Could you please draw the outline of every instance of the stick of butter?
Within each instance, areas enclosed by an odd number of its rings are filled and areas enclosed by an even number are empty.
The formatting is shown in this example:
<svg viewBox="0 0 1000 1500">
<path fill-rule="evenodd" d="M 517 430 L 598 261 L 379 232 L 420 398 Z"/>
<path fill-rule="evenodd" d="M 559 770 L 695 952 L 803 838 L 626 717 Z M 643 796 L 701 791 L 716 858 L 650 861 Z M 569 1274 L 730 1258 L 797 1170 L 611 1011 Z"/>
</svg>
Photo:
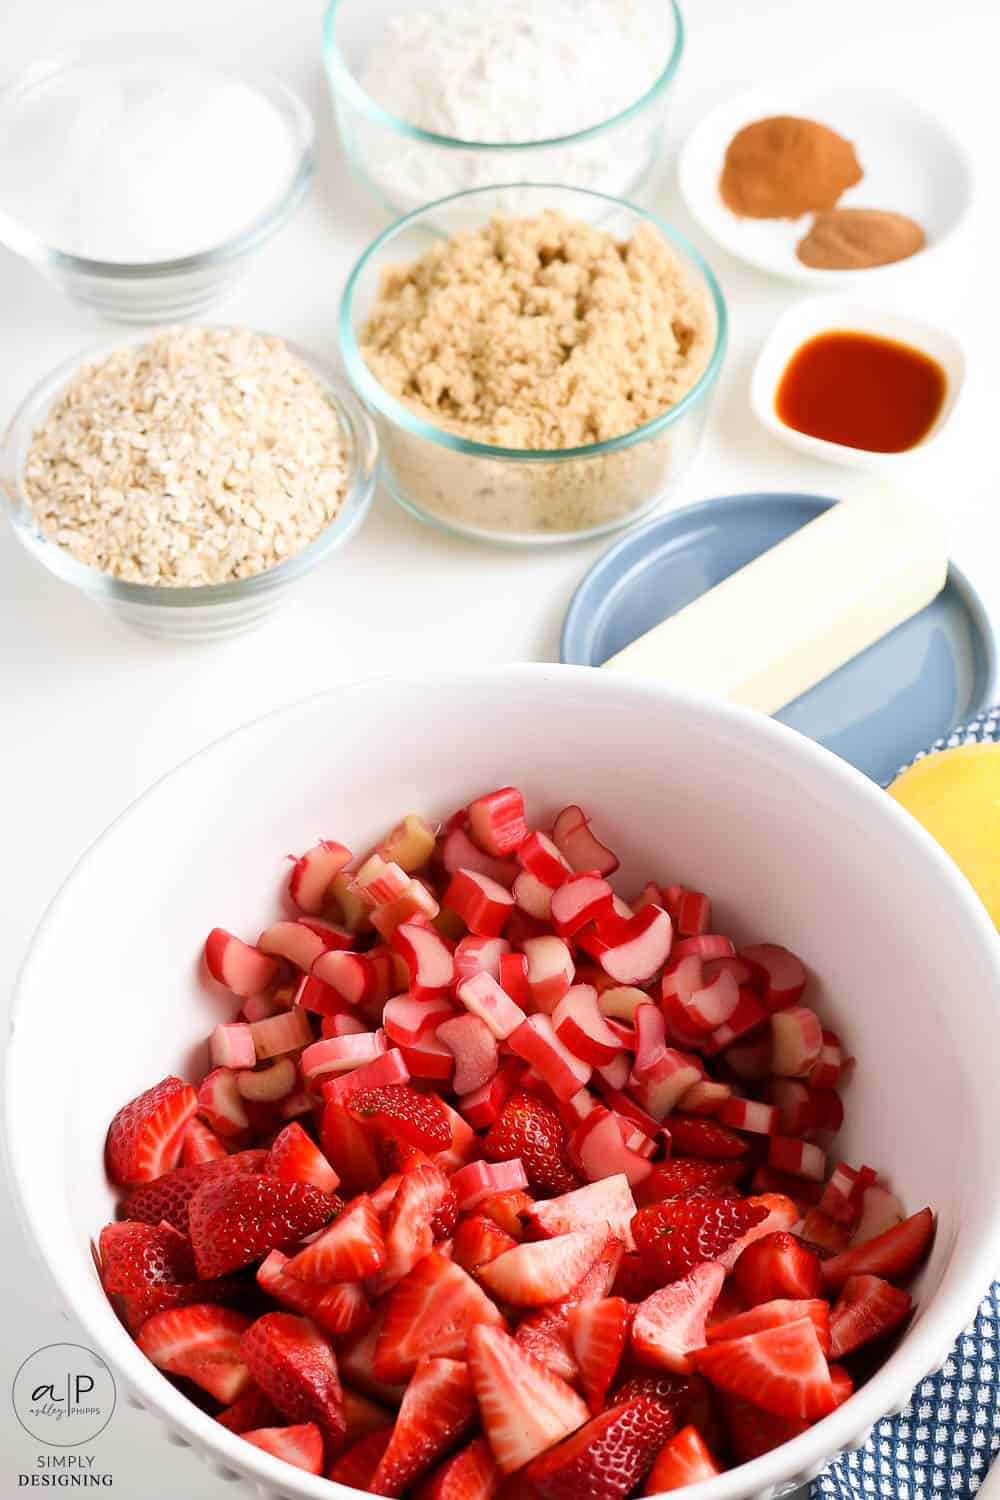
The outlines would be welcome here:
<svg viewBox="0 0 1000 1500">
<path fill-rule="evenodd" d="M 939 525 L 928 511 L 887 484 L 877 484 L 831 508 L 604 662 L 604 670 L 645 676 L 719 695 L 769 714 L 775 713 L 935 599 L 945 584 L 949 560 Z"/>
</svg>

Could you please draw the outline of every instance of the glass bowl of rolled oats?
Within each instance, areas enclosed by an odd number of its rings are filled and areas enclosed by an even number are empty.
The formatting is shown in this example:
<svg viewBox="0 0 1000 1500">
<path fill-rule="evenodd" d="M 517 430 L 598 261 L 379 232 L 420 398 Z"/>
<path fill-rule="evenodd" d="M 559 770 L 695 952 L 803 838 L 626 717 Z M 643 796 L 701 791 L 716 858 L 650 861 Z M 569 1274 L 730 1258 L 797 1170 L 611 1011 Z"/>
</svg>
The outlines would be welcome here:
<svg viewBox="0 0 1000 1500">
<path fill-rule="evenodd" d="M 708 265 L 682 235 L 650 213 L 609 195 L 565 186 L 525 183 L 456 194 L 404 217 L 374 241 L 348 278 L 338 315 L 341 347 L 348 376 L 376 422 L 381 450 L 381 479 L 403 508 L 442 529 L 500 544 L 536 546 L 593 538 L 636 522 L 667 499 L 700 443 L 726 347 L 726 311 L 721 289 Z"/>
<path fill-rule="evenodd" d="M 56 369 L 26 397 L 11 422 L 0 449 L 0 485 L 14 532 L 29 552 L 51 572 L 147 635 L 192 641 L 226 637 L 256 626 L 283 603 L 298 583 L 353 535 L 367 513 L 375 488 L 377 441 L 371 421 L 348 387 L 322 361 L 281 339 L 245 329 L 191 324 L 159 330 L 99 349 Z"/>
</svg>

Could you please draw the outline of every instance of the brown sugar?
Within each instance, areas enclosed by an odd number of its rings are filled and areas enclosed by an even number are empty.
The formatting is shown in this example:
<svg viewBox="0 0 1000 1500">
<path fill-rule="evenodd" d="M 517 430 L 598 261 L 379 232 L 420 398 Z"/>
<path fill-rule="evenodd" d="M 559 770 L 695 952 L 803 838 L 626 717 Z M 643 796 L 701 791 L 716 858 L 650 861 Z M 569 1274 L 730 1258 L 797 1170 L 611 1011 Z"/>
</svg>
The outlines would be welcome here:
<svg viewBox="0 0 1000 1500">
<path fill-rule="evenodd" d="M 719 185 L 720 194 L 727 207 L 739 216 L 757 218 L 796 218 L 806 213 L 832 210 L 843 192 L 860 181 L 864 174 L 852 144 L 829 127 L 807 119 L 791 116 L 776 116 L 759 120 L 739 130 L 728 146 Z"/>
</svg>

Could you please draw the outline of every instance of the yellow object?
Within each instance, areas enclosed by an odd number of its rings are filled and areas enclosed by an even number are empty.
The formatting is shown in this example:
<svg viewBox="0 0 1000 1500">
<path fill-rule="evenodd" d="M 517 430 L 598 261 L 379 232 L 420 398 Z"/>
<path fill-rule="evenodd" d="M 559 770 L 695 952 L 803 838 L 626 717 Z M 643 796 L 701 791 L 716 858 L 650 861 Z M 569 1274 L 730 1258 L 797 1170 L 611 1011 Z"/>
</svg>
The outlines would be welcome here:
<svg viewBox="0 0 1000 1500">
<path fill-rule="evenodd" d="M 884 482 L 837 504 L 605 661 L 602 670 L 641 675 L 719 695 L 772 715 L 928 604 L 944 586 L 949 561 L 938 522 L 922 507 Z"/>
<path fill-rule="evenodd" d="M 996 925 L 1000 930 L 1000 744 L 972 743 L 937 752 L 926 757 L 902 773 L 889 788 L 889 794 L 918 819 L 959 865 L 982 899 Z"/>
</svg>

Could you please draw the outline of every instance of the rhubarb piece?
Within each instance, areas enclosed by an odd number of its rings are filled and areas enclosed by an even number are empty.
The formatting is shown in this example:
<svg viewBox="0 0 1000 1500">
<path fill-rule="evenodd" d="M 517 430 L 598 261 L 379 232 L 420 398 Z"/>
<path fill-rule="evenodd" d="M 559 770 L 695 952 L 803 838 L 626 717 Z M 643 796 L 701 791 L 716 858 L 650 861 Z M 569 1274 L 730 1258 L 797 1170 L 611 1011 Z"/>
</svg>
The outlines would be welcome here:
<svg viewBox="0 0 1000 1500">
<path fill-rule="evenodd" d="M 376 973 L 373 963 L 367 955 L 334 949 L 320 955 L 313 965 L 312 976 L 328 986 L 349 1006 L 361 1006 L 372 994 L 376 985 Z"/>
<path fill-rule="evenodd" d="M 467 812 L 471 833 L 477 844 L 487 853 L 499 859 L 515 854 L 528 837 L 523 796 L 515 787 L 505 787 L 478 798 L 468 805 Z"/>
<path fill-rule="evenodd" d="M 683 1095 L 702 1078 L 702 1067 L 698 1060 L 689 1054 L 670 1048 L 665 1048 L 654 1062 L 647 1067 L 642 1078 L 638 1078 L 633 1068 L 632 1091 L 638 1103 L 649 1114 L 660 1122 L 669 1116 Z"/>
<path fill-rule="evenodd" d="M 346 1101 L 349 1097 L 364 1090 L 381 1088 L 409 1082 L 409 1073 L 402 1052 L 397 1048 L 391 1048 L 374 1057 L 371 1061 L 339 1075 L 324 1074 L 321 1087 L 324 1100 Z"/>
<path fill-rule="evenodd" d="M 496 982 L 500 982 L 500 965 L 503 958 L 511 953 L 511 944 L 504 938 L 481 937 L 471 934 L 462 938 L 456 946 L 454 956 L 454 981 L 456 992 L 462 983 L 481 974 L 486 974 Z"/>
<path fill-rule="evenodd" d="M 808 1077 L 809 1087 L 832 1089 L 839 1083 L 844 1064 L 843 1054 L 840 1039 L 833 1031 L 822 1029 L 822 1046 L 818 1057 Z"/>
<path fill-rule="evenodd" d="M 540 922 L 548 922 L 551 918 L 551 909 L 552 889 L 527 871 L 522 871 L 515 879 L 512 889 L 512 893 L 516 906 L 527 915 Z"/>
<path fill-rule="evenodd" d="M 530 1016 L 507 1038 L 510 1049 L 536 1069 L 548 1085 L 557 1099 L 568 1100 L 582 1087 L 586 1085 L 592 1073 L 592 1066 L 576 1057 L 557 1037 L 549 1017 L 541 1014 Z"/>
<path fill-rule="evenodd" d="M 612 1062 L 621 1050 L 621 1041 L 608 1025 L 599 1009 L 597 992 L 591 985 L 578 984 L 571 987 L 558 1003 L 551 1015 L 556 1035 L 572 1053 L 583 1061 L 596 1066 Z M 656 1007 L 645 1007 L 654 1011 Z"/>
<path fill-rule="evenodd" d="M 796 1004 L 803 994 L 807 980 L 807 973 L 800 960 L 787 949 L 775 944 L 763 943 L 742 948 L 738 956 L 750 967 L 753 983 L 769 1011 L 777 1011 Z"/>
<path fill-rule="evenodd" d="M 452 1187 L 458 1197 L 460 1211 L 464 1213 L 473 1210 L 495 1195 L 524 1190 L 529 1180 L 522 1162 L 516 1158 L 490 1162 L 472 1162 L 454 1174 L 451 1180 Z"/>
<path fill-rule="evenodd" d="M 817 1182 L 822 1182 L 826 1175 L 826 1155 L 820 1147 L 789 1136 L 773 1135 L 769 1143 L 768 1161 L 771 1166 L 780 1171 Z"/>
<path fill-rule="evenodd" d="M 253 1070 L 244 1070 L 236 1074 L 236 1087 L 242 1099 L 259 1104 L 271 1104 L 288 1098 L 296 1088 L 298 1077 L 295 1065 L 290 1058 L 285 1057 Z"/>
<path fill-rule="evenodd" d="M 487 938 L 497 938 L 503 930 L 514 906 L 515 898 L 509 890 L 488 875 L 461 867 L 453 875 L 443 897 L 443 905 L 457 914 L 472 934 Z"/>
<path fill-rule="evenodd" d="M 436 1032 L 437 1039 L 451 1051 L 456 1059 L 451 1084 L 456 1094 L 463 1095 L 482 1087 L 496 1074 L 499 1061 L 496 1037 L 485 1021 L 475 1014 L 466 1014 L 447 1021 L 438 1026 Z"/>
<path fill-rule="evenodd" d="M 579 807 L 571 804 L 561 812 L 556 819 L 552 831 L 552 839 L 574 871 L 594 871 L 603 876 L 611 875 L 619 866 L 619 859 L 592 834 L 588 820 Z"/>
<path fill-rule="evenodd" d="M 818 1018 L 812 1010 L 802 1006 L 790 1006 L 773 1014 L 771 1018 L 772 1050 L 772 1068 L 775 1075 L 789 1077 L 808 1077 L 822 1051 L 822 1029 Z"/>
<path fill-rule="evenodd" d="M 652 1170 L 651 1164 L 643 1155 L 626 1144 L 619 1123 L 620 1118 L 600 1105 L 589 1113 L 577 1128 L 570 1140 L 570 1155 L 584 1178 L 593 1183 L 610 1176 L 623 1173 L 631 1187 L 637 1186 Z"/>
<path fill-rule="evenodd" d="M 243 1023 L 217 1025 L 212 1034 L 210 1042 L 210 1052 L 213 1066 L 236 1069 L 252 1068 L 257 1061 L 251 1025 Z"/>
<path fill-rule="evenodd" d="M 289 896 L 294 904 L 306 914 L 320 915 L 324 909 L 328 892 L 334 877 L 350 863 L 352 857 L 350 849 L 334 841 L 323 840 L 294 860 L 288 883 Z"/>
<path fill-rule="evenodd" d="M 871 1184 L 862 1192 L 860 1216 L 852 1238 L 853 1245 L 864 1244 L 899 1224 L 904 1217 L 902 1205 L 896 1196 L 878 1184 Z"/>
<path fill-rule="evenodd" d="M 671 950 L 672 926 L 670 916 L 659 907 L 650 905 L 619 926 L 611 946 L 599 956 L 600 967 L 620 985 L 641 985 L 653 978 L 663 966 Z"/>
<path fill-rule="evenodd" d="M 299 1050 L 313 1041 L 313 1034 L 307 1015 L 301 1008 L 295 1008 L 253 1023 L 251 1029 L 257 1062 Z"/>
<path fill-rule="evenodd" d="M 572 872 L 572 868 L 555 843 L 544 833 L 535 830 L 517 849 L 517 859 L 522 868 L 553 891 L 565 881 Z"/>
<path fill-rule="evenodd" d="M 313 1043 L 305 1048 L 300 1058 L 303 1075 L 310 1081 L 350 1071 L 372 1061 L 387 1049 L 383 1032 L 365 1032 L 332 1037 Z"/>
<path fill-rule="evenodd" d="M 412 876 L 425 868 L 434 852 L 436 837 L 434 828 L 427 820 L 416 814 L 408 814 L 402 821 L 396 824 L 375 851 L 388 863 L 394 863 Z"/>
<path fill-rule="evenodd" d="M 313 917 L 304 917 L 298 919 L 277 922 L 263 932 L 258 940 L 258 948 L 264 953 L 276 958 L 284 958 L 306 973 L 311 971 L 316 960 L 328 950 L 350 948 L 354 940 L 352 934 L 332 924 Z"/>
<path fill-rule="evenodd" d="M 497 1040 L 505 1040 L 527 1019 L 524 1012 L 488 972 L 479 972 L 457 985 L 457 998 L 468 1011 L 486 1025 Z M 456 1091 L 461 1093 L 468 1092 L 456 1083 Z"/>
<path fill-rule="evenodd" d="M 724 1105 L 719 1114 L 719 1123 L 732 1129 L 773 1137 L 780 1127 L 780 1112 L 776 1107 L 757 1101 L 739 1098 L 733 1098 Z"/>
<path fill-rule="evenodd" d="M 523 1071 L 523 1065 L 516 1057 L 506 1057 L 501 1060 L 498 1071 L 484 1086 L 460 1098 L 459 1105 L 466 1122 L 476 1130 L 488 1130 L 498 1118 L 507 1100 L 517 1084 Z"/>
<path fill-rule="evenodd" d="M 433 928 L 406 921 L 396 929 L 391 939 L 393 950 L 402 955 L 408 969 L 410 993 L 414 999 L 428 999 L 447 992 L 454 978 L 454 960 L 450 948 Z"/>
<path fill-rule="evenodd" d="M 205 946 L 205 958 L 208 969 L 213 978 L 224 985 L 233 993 L 243 998 L 255 995 L 269 987 L 277 972 L 277 961 L 220 928 L 215 928 L 209 933 Z"/>
</svg>

